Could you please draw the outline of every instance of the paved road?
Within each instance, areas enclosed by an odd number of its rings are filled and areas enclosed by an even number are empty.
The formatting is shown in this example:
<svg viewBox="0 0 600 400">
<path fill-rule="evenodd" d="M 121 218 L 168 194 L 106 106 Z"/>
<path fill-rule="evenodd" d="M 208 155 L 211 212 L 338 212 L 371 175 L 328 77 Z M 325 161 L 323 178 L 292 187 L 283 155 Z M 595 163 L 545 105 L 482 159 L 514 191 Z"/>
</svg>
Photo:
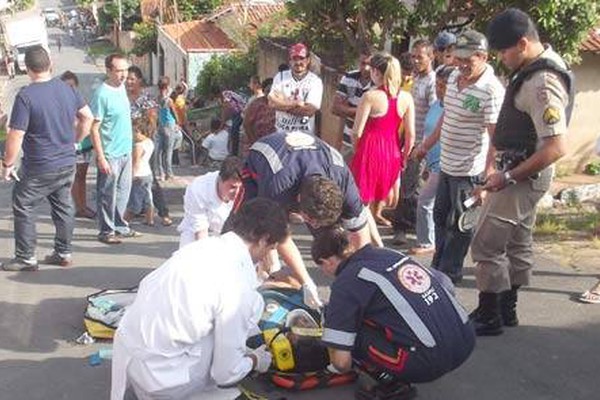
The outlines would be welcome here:
<svg viewBox="0 0 600 400">
<path fill-rule="evenodd" d="M 107 344 L 76 345 L 71 342 L 82 332 L 82 316 L 85 305 L 85 296 L 101 289 L 134 286 L 144 276 L 163 261 L 177 246 L 176 228 L 134 226 L 145 234 L 142 238 L 129 241 L 119 247 L 108 247 L 95 241 L 96 228 L 92 221 L 78 220 L 74 244 L 75 266 L 69 269 L 45 268 L 33 273 L 14 273 L 0 272 L 0 400 L 104 400 L 108 398 L 110 361 L 94 368 L 88 365 L 87 356 Z M 473 355 L 462 368 L 434 383 L 419 386 L 420 400 L 457 400 L 472 399 L 495 400 L 594 400 L 599 398 L 600 384 L 597 371 L 600 364 L 600 306 L 580 305 L 571 298 L 594 282 L 599 269 L 574 270 L 560 265 L 538 250 L 536 255 L 538 265 L 533 285 L 523 291 L 520 303 L 521 327 L 510 329 L 503 337 L 480 339 Z M 52 50 L 56 73 L 69 68 L 82 77 L 84 92 L 100 71 L 92 64 L 86 62 L 84 52 L 63 40 L 62 53 Z M 10 194 L 12 185 L 2 182 L 0 186 L 0 257 L 3 261 L 11 257 L 14 251 Z M 46 205 L 40 209 L 38 254 L 40 258 L 51 251 L 53 230 Z M 346 387 L 333 390 L 287 395 L 287 399 L 351 399 L 353 387 Z M 472 275 L 469 275 L 457 294 L 468 309 L 475 305 L 476 292 Z M 182 185 L 172 185 L 167 191 L 176 219 L 181 216 Z M 311 272 L 326 297 L 329 282 L 311 265 Z M 296 236 L 306 257 L 309 241 L 302 229 L 296 228 Z M 18 86 L 27 83 L 24 76 L 12 82 L 8 95 L 13 94 Z M 179 172 L 187 176 L 197 174 L 198 170 L 188 168 Z M 51 35 L 65 35 L 57 30 L 51 30 Z"/>
</svg>

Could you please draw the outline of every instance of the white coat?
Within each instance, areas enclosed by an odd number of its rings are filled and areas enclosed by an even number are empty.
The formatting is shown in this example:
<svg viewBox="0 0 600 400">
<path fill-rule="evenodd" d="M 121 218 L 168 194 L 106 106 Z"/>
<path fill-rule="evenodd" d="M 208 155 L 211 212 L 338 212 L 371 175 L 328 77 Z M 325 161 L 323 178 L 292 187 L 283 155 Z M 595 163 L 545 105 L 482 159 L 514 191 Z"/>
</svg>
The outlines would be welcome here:
<svg viewBox="0 0 600 400">
<path fill-rule="evenodd" d="M 263 299 L 256 290 L 258 283 L 255 269 L 246 244 L 235 233 L 231 232 L 220 236 L 198 241 L 174 253 L 171 258 L 141 281 L 136 299 L 123 317 L 114 340 L 111 396 L 111 400 L 122 400 L 127 384 L 136 388 L 136 394 L 142 399 L 166 398 L 177 400 L 189 399 L 192 394 L 200 394 L 207 398 L 211 398 L 220 392 L 215 385 L 226 385 L 237 382 L 252 370 L 252 360 L 246 356 L 246 340 L 256 325 L 264 307 Z"/>
<path fill-rule="evenodd" d="M 186 189 L 184 197 L 184 217 L 177 230 L 181 233 L 180 240 L 180 248 L 194 241 L 196 232 L 207 229 L 210 236 L 216 236 L 220 235 L 223 226 L 233 208 L 233 201 L 223 202 L 219 197 L 217 191 L 218 171 L 214 171 L 195 178 Z"/>
</svg>

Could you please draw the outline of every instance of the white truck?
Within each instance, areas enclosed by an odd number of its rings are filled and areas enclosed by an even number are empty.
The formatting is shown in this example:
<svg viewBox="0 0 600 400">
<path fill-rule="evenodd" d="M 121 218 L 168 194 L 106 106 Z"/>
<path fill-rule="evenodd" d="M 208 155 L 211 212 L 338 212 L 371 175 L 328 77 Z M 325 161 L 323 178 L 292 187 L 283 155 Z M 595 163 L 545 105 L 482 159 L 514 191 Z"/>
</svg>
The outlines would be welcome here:
<svg viewBox="0 0 600 400">
<path fill-rule="evenodd" d="M 49 52 L 48 37 L 45 20 L 43 16 L 39 15 L 30 15 L 22 18 L 12 18 L 3 20 L 3 28 L 5 39 L 9 49 L 13 51 L 19 71 L 24 72 L 26 69 L 24 61 L 25 53 L 30 46 L 41 45 Z"/>
</svg>

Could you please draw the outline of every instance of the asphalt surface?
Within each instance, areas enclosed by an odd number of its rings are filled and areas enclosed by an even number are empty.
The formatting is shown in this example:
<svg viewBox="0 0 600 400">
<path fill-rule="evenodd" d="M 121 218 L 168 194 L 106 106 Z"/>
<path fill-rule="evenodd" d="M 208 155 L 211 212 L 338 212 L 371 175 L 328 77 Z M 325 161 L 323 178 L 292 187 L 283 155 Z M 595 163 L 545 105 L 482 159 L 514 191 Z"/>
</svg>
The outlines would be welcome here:
<svg viewBox="0 0 600 400">
<path fill-rule="evenodd" d="M 78 220 L 74 240 L 74 266 L 68 269 L 45 267 L 36 272 L 11 273 L 0 271 L 0 400 L 103 400 L 108 398 L 110 385 L 110 359 L 95 367 L 89 366 L 88 357 L 100 348 L 110 347 L 110 342 L 82 346 L 72 342 L 83 332 L 83 314 L 87 295 L 102 289 L 134 286 L 154 268 L 160 265 L 177 247 L 178 238 L 175 226 L 180 218 L 184 181 L 168 185 L 167 192 L 176 224 L 170 227 L 157 226 L 152 228 L 136 223 L 133 227 L 145 234 L 140 238 L 128 240 L 120 246 L 112 247 L 97 242 L 95 221 Z M 521 326 L 509 329 L 501 337 L 480 339 L 472 356 L 461 368 L 432 383 L 418 386 L 420 400 L 457 400 L 472 399 L 495 400 L 594 400 L 600 398 L 598 367 L 600 363 L 600 305 L 582 305 L 573 298 L 596 281 L 600 268 L 592 265 L 578 270 L 558 264 L 551 255 L 536 250 L 536 269 L 532 285 L 521 291 L 519 306 Z M 83 50 L 64 39 L 64 32 L 51 28 L 51 46 L 56 35 L 63 35 L 62 53 L 52 50 L 56 73 L 69 69 L 80 75 L 84 94 L 102 72 Z M 0 261 L 11 259 L 14 250 L 10 183 L 0 182 Z M 351 399 L 354 387 L 348 386 L 334 389 L 314 391 L 297 394 L 270 392 L 274 398 L 284 396 L 288 399 Z M 53 229 L 46 203 L 40 207 L 38 226 L 38 259 L 52 250 Z M 458 290 L 458 296 L 468 310 L 475 306 L 477 293 L 469 262 L 466 279 Z M 328 280 L 309 262 L 310 270 L 324 297 L 328 295 Z M 4 93 L 7 104 L 20 85 L 26 84 L 28 78 L 21 76 L 9 83 Z M 294 230 L 305 258 L 310 241 L 303 228 L 296 226 Z M 94 169 L 89 172 L 88 202 L 93 205 Z M 182 168 L 178 172 L 189 179 L 202 171 L 196 168 Z M 52 1 L 45 0 L 43 7 L 52 6 Z M 390 232 L 384 231 L 386 240 L 391 239 Z"/>
</svg>

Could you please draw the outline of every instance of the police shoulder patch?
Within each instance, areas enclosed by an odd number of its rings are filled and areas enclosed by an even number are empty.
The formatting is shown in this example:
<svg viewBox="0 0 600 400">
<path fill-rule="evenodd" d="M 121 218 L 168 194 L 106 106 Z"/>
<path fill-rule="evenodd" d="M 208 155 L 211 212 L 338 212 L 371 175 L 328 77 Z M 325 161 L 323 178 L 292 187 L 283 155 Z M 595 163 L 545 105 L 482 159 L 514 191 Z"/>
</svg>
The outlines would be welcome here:
<svg viewBox="0 0 600 400">
<path fill-rule="evenodd" d="M 543 117 L 543 121 L 548 125 L 553 125 L 559 122 L 561 118 L 561 114 L 559 109 L 557 107 L 553 106 L 549 106 L 544 110 Z"/>
<path fill-rule="evenodd" d="M 420 294 L 426 292 L 431 286 L 431 279 L 428 273 L 419 266 L 415 264 L 409 263 L 402 266 L 397 272 L 397 276 L 401 284 L 408 290 L 414 293 Z"/>
</svg>

